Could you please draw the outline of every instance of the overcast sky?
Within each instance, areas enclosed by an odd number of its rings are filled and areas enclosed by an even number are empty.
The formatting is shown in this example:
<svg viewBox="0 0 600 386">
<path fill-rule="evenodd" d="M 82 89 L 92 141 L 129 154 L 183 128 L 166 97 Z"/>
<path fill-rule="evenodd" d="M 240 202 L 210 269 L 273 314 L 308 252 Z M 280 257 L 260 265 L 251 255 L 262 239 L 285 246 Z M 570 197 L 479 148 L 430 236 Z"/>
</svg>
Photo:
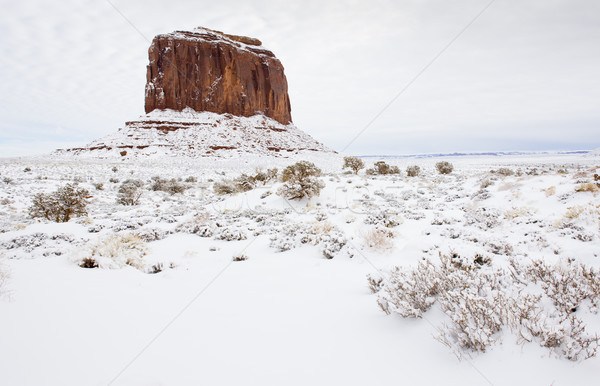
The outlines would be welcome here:
<svg viewBox="0 0 600 386">
<path fill-rule="evenodd" d="M 350 154 L 405 154 L 464 151 L 594 149 L 600 147 L 600 0 L 496 0 L 446 51 L 442 51 L 486 6 L 490 0 L 371 0 L 367 1 L 315 0 L 227 0 L 213 1 L 183 0 L 110 0 L 132 25 L 105 0 L 0 0 L 2 11 L 0 29 L 0 86 L 0 156 L 24 155 L 47 152 L 59 147 L 80 146 L 114 131 L 143 114 L 147 52 L 151 39 L 157 34 L 202 26 L 230 33 L 256 37 L 281 60 L 285 68 L 295 124 L 331 148 Z M 351 145 L 350 140 L 370 123 L 410 82 L 410 86 Z"/>
</svg>

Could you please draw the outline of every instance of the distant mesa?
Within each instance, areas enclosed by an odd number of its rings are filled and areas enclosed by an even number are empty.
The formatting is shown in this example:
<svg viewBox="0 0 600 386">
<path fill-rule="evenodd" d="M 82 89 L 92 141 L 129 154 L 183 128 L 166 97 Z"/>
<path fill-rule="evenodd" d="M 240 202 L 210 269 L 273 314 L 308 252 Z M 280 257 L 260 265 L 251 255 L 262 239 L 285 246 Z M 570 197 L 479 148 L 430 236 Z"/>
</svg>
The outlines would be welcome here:
<svg viewBox="0 0 600 386">
<path fill-rule="evenodd" d="M 128 157 L 140 155 L 165 154 L 199 156 L 219 155 L 232 150 L 251 153 L 283 154 L 305 150 L 324 152 L 332 152 L 292 124 L 291 107 L 283 65 L 272 52 L 262 47 L 262 42 L 256 38 L 226 34 L 222 32 L 199 27 L 191 31 L 177 31 L 156 36 L 149 49 L 149 61 L 145 91 L 145 115 L 136 121 L 128 122 L 117 132 L 95 141 L 85 147 L 57 151 L 63 153 Z"/>
</svg>

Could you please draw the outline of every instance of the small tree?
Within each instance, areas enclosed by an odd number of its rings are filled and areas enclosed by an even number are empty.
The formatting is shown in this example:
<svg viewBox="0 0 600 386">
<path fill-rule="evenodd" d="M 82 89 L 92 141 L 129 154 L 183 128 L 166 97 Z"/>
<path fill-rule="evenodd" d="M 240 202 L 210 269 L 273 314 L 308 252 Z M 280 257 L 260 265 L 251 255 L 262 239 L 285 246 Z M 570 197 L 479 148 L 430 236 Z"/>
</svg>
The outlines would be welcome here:
<svg viewBox="0 0 600 386">
<path fill-rule="evenodd" d="M 118 192 L 118 196 L 117 203 L 124 205 L 137 205 L 141 197 L 143 192 L 142 188 L 143 182 L 139 180 L 134 180 L 130 179 L 123 182 L 119 188 Z"/>
<path fill-rule="evenodd" d="M 453 165 L 450 163 L 446 161 L 439 161 L 441 162 L 437 162 L 435 166 L 439 173 L 440 174 L 448 174 L 452 172 L 453 170 Z"/>
<path fill-rule="evenodd" d="M 351 156 L 346 156 L 348 157 L 344 157 L 344 163 L 343 168 L 349 168 L 356 174 L 358 174 L 359 170 L 364 168 L 365 166 L 363 160 L 357 157 Z"/>
<path fill-rule="evenodd" d="M 309 197 L 318 196 L 324 185 L 318 178 L 321 174 L 321 170 L 312 163 L 307 161 L 300 161 L 295 164 L 287 167 L 283 170 L 281 179 L 284 184 L 278 193 L 283 196 L 289 199 L 301 199 L 305 197 Z"/>
<path fill-rule="evenodd" d="M 74 216 L 83 216 L 87 215 L 86 207 L 90 198 L 89 193 L 86 189 L 80 188 L 73 184 L 68 184 L 60 188 L 56 192 L 49 194 L 44 194 L 40 193 L 35 195 L 33 200 L 32 205 L 29 209 L 29 213 L 32 218 L 45 218 L 52 221 L 59 222 L 68 222 Z"/>
<path fill-rule="evenodd" d="M 408 166 L 406 170 L 407 176 L 411 177 L 415 177 L 419 175 L 420 173 L 420 167 L 417 165 L 410 165 L 412 166 Z"/>
</svg>

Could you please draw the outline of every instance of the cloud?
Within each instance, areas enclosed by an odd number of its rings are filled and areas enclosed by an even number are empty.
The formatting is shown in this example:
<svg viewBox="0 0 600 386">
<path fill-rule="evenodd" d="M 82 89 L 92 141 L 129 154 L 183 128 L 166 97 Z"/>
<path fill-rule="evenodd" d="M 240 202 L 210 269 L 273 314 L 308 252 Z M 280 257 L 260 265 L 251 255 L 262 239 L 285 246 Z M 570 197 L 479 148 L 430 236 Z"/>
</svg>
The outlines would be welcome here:
<svg viewBox="0 0 600 386">
<path fill-rule="evenodd" d="M 288 79 L 293 117 L 299 127 L 338 150 L 342 148 L 483 8 L 486 0 L 372 1 L 225 1 L 208 3 L 193 1 L 111 1 L 140 32 L 141 36 L 107 1 L 70 0 L 55 2 L 33 0 L 25 2 L 2 1 L 1 77 L 4 92 L 0 93 L 1 139 L 27 141 L 17 136 L 18 131 L 37 133 L 61 126 L 60 137 L 53 137 L 48 144 L 89 141 L 113 131 L 142 114 L 148 42 L 156 34 L 202 26 L 257 37 L 283 61 Z M 599 147 L 600 101 L 600 26 L 595 18 L 600 12 L 599 2 L 579 0 L 496 1 L 348 150 L 355 153 L 406 152 L 413 150 L 449 153 L 460 148 L 485 149 L 508 145 L 523 149 L 554 145 Z M 1 155 L 11 155 L 10 147 L 4 146 Z M 429 141 L 432 136 L 448 140 Z"/>
</svg>

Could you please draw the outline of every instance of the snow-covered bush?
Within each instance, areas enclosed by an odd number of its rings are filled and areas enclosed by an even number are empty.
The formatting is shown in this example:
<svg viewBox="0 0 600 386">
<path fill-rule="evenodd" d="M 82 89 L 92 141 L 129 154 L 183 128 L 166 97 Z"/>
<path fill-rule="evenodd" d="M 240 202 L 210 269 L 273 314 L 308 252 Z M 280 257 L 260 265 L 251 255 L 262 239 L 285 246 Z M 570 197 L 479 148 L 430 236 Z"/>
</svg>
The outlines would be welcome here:
<svg viewBox="0 0 600 386">
<path fill-rule="evenodd" d="M 213 186 L 215 193 L 221 195 L 245 192 L 249 191 L 261 185 L 265 185 L 270 182 L 276 180 L 278 172 L 278 169 L 274 168 L 266 171 L 258 170 L 255 175 L 242 174 L 234 179 L 232 180 L 224 180 L 220 182 L 215 182 Z"/>
<path fill-rule="evenodd" d="M 367 169 L 366 173 L 370 175 L 381 175 L 396 174 L 400 174 L 400 170 L 398 166 L 391 166 L 386 163 L 387 162 L 381 161 L 377 161 L 379 162 L 375 162 L 373 168 Z"/>
<path fill-rule="evenodd" d="M 117 201 L 120 204 L 129 206 L 130 205 L 136 205 L 138 204 L 143 192 L 142 188 L 143 182 L 139 180 L 128 179 L 121 184 L 118 190 Z"/>
<path fill-rule="evenodd" d="M 575 191 L 578 192 L 596 192 L 600 191 L 600 186 L 596 183 L 586 182 L 588 183 L 582 183 L 576 186 Z"/>
<path fill-rule="evenodd" d="M 386 250 L 393 248 L 394 244 L 394 232 L 386 228 L 375 227 L 362 234 L 363 239 L 365 244 L 370 248 L 381 251 Z"/>
<path fill-rule="evenodd" d="M 363 160 L 357 157 L 353 156 L 346 156 L 348 157 L 344 157 L 344 163 L 343 168 L 347 168 L 351 169 L 354 173 L 354 174 L 358 174 L 359 170 L 363 169 L 365 166 Z"/>
<path fill-rule="evenodd" d="M 491 173 L 498 174 L 504 176 L 509 176 L 514 175 L 514 171 L 508 168 L 498 168 L 500 169 L 490 171 L 493 172 Z"/>
<path fill-rule="evenodd" d="M 397 226 L 402 223 L 402 219 L 396 215 L 386 212 L 381 212 L 376 214 L 371 214 L 366 217 L 364 221 L 365 224 L 379 226 L 387 228 L 392 228 Z"/>
<path fill-rule="evenodd" d="M 233 194 L 237 191 L 236 188 L 235 184 L 231 181 L 224 180 L 224 181 L 214 183 L 213 188 L 214 192 L 219 195 Z"/>
<path fill-rule="evenodd" d="M 233 241 L 238 241 L 247 239 L 247 235 L 245 231 L 237 227 L 232 227 L 227 226 L 223 227 L 219 227 L 215 228 L 214 237 L 216 240 Z"/>
<path fill-rule="evenodd" d="M 295 199 L 310 198 L 314 196 L 318 196 L 324 185 L 318 178 L 321 174 L 321 170 L 312 163 L 307 161 L 300 161 L 285 168 L 282 172 L 281 180 L 285 184 L 278 190 L 278 194 L 288 199 Z"/>
<path fill-rule="evenodd" d="M 448 174 L 452 172 L 454 167 L 453 166 L 452 164 L 446 161 L 439 161 L 441 162 L 437 162 L 435 166 L 439 173 L 440 174 Z"/>
<path fill-rule="evenodd" d="M 419 175 L 420 173 L 420 167 L 417 165 L 409 165 L 406 170 L 407 176 L 411 177 L 415 177 Z"/>
<path fill-rule="evenodd" d="M 183 193 L 187 188 L 185 185 L 181 184 L 175 179 L 173 178 L 169 180 L 162 178 L 158 176 L 151 177 L 153 182 L 151 186 L 151 190 L 156 191 L 163 191 L 168 193 L 172 195 L 179 193 Z"/>
<path fill-rule="evenodd" d="M 89 267 L 95 265 L 101 268 L 121 268 L 127 266 L 131 266 L 140 270 L 145 270 L 144 256 L 148 253 L 146 244 L 139 236 L 131 234 L 123 234 L 121 235 L 114 235 L 104 239 L 99 240 L 94 243 L 88 245 L 79 252 L 76 258 L 77 265 Z"/>
<path fill-rule="evenodd" d="M 210 216 L 203 214 L 195 217 L 191 220 L 181 224 L 176 228 L 176 232 L 195 234 L 201 237 L 212 237 L 214 233 L 215 225 L 210 219 Z"/>
<path fill-rule="evenodd" d="M 87 215 L 86 207 L 90 198 L 89 193 L 86 189 L 80 188 L 73 184 L 68 184 L 49 194 L 44 194 L 40 193 L 35 195 L 33 199 L 32 205 L 29 209 L 29 215 L 33 218 L 45 218 L 52 221 L 59 222 L 68 222 L 72 217 L 83 216 Z"/>
<path fill-rule="evenodd" d="M 436 302 L 450 321 L 440 327 L 437 339 L 450 348 L 459 358 L 471 351 L 483 352 L 497 340 L 498 333 L 505 328 L 515 333 L 521 340 L 530 342 L 535 341 L 559 355 L 571 360 L 587 359 L 595 355 L 600 342 L 598 335 L 587 333 L 585 323 L 577 316 L 583 307 L 589 312 L 597 313 L 600 296 L 600 275 L 597 270 L 569 260 L 552 265 L 541 261 L 535 261 L 524 264 L 511 259 L 509 270 L 494 268 L 489 260 L 477 255 L 470 260 L 455 254 L 448 256 L 441 255 L 439 264 L 427 259 L 412 269 L 393 268 L 387 281 L 382 284 L 368 275 L 367 280 L 373 292 L 377 292 L 379 305 L 385 313 L 397 313 L 404 317 L 422 317 Z"/>
<path fill-rule="evenodd" d="M 376 277 L 368 273 L 367 278 L 369 288 L 373 294 L 378 293 L 381 289 L 382 288 L 384 283 L 384 279 L 380 276 Z"/>
</svg>

